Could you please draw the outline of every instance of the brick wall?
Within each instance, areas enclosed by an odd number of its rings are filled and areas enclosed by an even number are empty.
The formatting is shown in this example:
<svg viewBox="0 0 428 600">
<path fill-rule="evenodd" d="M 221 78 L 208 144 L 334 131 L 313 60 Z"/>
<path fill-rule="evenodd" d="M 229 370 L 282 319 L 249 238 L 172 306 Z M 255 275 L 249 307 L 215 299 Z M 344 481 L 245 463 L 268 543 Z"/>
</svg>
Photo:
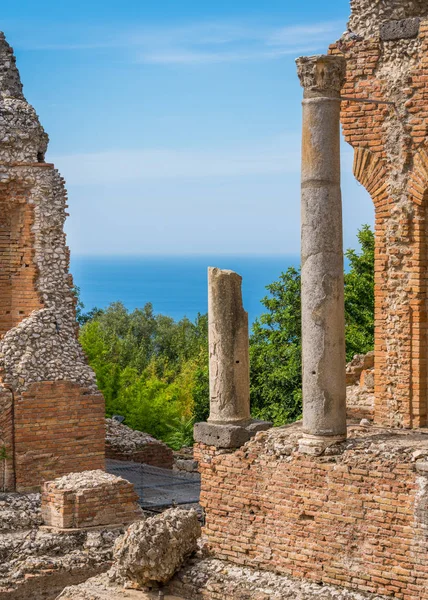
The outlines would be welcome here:
<svg viewBox="0 0 428 600">
<path fill-rule="evenodd" d="M 146 447 L 130 453 L 123 453 L 113 448 L 108 444 L 106 444 L 106 458 L 121 461 L 130 461 L 138 463 L 142 463 L 153 466 L 168 469 L 172 469 L 174 461 L 173 451 L 169 447 L 159 441 L 158 443 L 148 443 Z"/>
<path fill-rule="evenodd" d="M 44 382 L 32 384 L 27 391 L 15 397 L 15 452 L 16 486 L 17 491 L 27 491 L 39 488 L 44 481 L 51 480 L 70 472 L 104 468 L 104 443 L 105 433 L 104 400 L 101 394 L 89 393 L 79 385 L 68 381 Z"/>
<path fill-rule="evenodd" d="M 428 437 L 417 434 L 399 435 L 376 429 L 370 434 L 362 428 L 352 430 L 344 454 L 322 458 L 304 456 L 295 452 L 296 441 L 300 435 L 298 426 L 265 432 L 236 452 L 219 452 L 202 444 L 195 447 L 195 457 L 199 459 L 202 478 L 201 503 L 206 512 L 205 533 L 211 553 L 217 558 L 239 564 L 295 577 L 411 600 L 428 598 L 427 509 L 428 480 L 416 474 L 412 456 L 417 448 L 420 455 L 428 454 Z"/>
<path fill-rule="evenodd" d="M 121 478 L 103 472 L 99 470 L 92 470 L 78 474 L 74 473 L 53 481 L 45 482 L 42 491 L 42 515 L 45 525 L 62 529 L 69 529 L 105 526 L 131 523 L 141 517 L 142 513 L 138 503 L 138 496 L 135 491 L 133 484 Z"/>
<path fill-rule="evenodd" d="M 373 200 L 375 212 L 376 246 L 375 269 L 375 344 L 376 392 L 375 421 L 380 424 L 396 427 L 417 427 L 427 425 L 428 380 L 427 375 L 427 283 L 428 261 L 427 242 L 428 236 L 427 223 L 428 155 L 425 149 L 428 119 L 428 20 L 422 20 L 418 38 L 383 42 L 376 36 L 364 35 L 365 40 L 345 44 L 343 51 L 347 59 L 347 79 L 342 95 L 360 99 L 393 102 L 395 106 L 349 101 L 342 103 L 342 122 L 345 138 L 355 149 L 354 173 L 356 177 L 367 189 Z M 359 3 L 354 3 L 354 22 L 358 21 Z M 337 46 L 331 46 L 331 53 L 339 53 Z"/>
<path fill-rule="evenodd" d="M 34 208 L 28 201 L 25 194 L 25 190 L 13 185 L 0 186 L 0 336 L 20 322 L 33 311 L 43 307 L 35 287 L 37 269 L 34 260 L 34 235 L 31 230 L 34 220 Z"/>
</svg>

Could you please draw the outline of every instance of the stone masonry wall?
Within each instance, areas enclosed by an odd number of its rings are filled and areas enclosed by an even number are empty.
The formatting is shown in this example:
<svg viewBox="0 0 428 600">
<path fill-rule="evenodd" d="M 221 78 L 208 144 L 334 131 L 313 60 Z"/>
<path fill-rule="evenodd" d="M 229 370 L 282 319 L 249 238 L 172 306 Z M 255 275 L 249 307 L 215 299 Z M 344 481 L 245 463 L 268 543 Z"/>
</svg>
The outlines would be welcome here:
<svg viewBox="0 0 428 600">
<path fill-rule="evenodd" d="M 427 519 L 428 479 L 415 471 L 415 459 L 428 455 L 428 435 L 415 433 L 400 434 L 374 428 L 354 428 L 350 430 L 350 439 L 342 446 L 343 453 L 336 456 L 310 457 L 296 453 L 297 441 L 301 434 L 300 426 L 296 425 L 257 434 L 256 438 L 235 452 L 221 451 L 202 445 L 195 448 L 202 476 L 201 503 L 206 513 L 205 534 L 210 552 L 218 559 L 245 566 L 322 583 L 348 587 L 361 592 L 374 593 L 409 600 L 428 599 L 428 523 Z"/>
<path fill-rule="evenodd" d="M 342 106 L 342 122 L 345 138 L 355 149 L 354 173 L 357 179 L 366 187 L 374 202 L 376 226 L 375 285 L 375 423 L 394 427 L 417 427 L 427 425 L 428 376 L 427 371 L 428 230 L 427 225 L 428 154 L 425 149 L 428 123 L 428 10 L 425 2 L 354 0 L 350 26 L 364 38 L 358 41 L 345 40 L 340 47 L 347 60 L 347 80 L 342 92 L 343 96 L 367 101 L 343 101 Z M 407 39 L 382 39 L 379 26 L 390 19 L 421 16 L 415 26 L 416 35 Z M 335 45 L 330 48 L 331 53 L 340 53 L 339 47 Z M 370 103 L 370 99 L 394 105 Z"/>
<path fill-rule="evenodd" d="M 96 386 L 95 375 L 87 363 L 77 338 L 73 284 L 69 271 L 69 254 L 64 231 L 67 203 L 64 181 L 52 165 L 44 162 L 48 139 L 32 106 L 25 100 L 13 52 L 0 32 L 0 387 L 0 398 L 6 393 L 12 393 L 12 408 L 0 417 L 0 427 L 11 432 L 7 450 L 12 456 L 10 465 L 17 468 L 14 477 L 9 478 L 8 490 L 16 479 L 17 489 L 34 489 L 47 477 L 51 479 L 68 471 L 103 467 L 104 428 L 103 399 Z M 91 426 L 93 440 L 87 435 Z"/>
</svg>

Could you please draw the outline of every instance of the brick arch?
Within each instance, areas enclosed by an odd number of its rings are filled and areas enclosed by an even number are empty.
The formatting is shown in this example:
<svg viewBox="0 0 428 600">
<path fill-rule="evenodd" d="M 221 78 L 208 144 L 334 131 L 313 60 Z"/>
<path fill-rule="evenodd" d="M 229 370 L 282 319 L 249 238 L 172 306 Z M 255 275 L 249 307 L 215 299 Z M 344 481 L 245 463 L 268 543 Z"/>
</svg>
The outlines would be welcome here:
<svg viewBox="0 0 428 600">
<path fill-rule="evenodd" d="M 426 205 L 427 201 L 428 183 L 428 155 L 425 149 L 419 149 L 414 158 L 414 162 L 412 171 L 409 177 L 408 189 L 414 203 L 421 206 Z"/>
<path fill-rule="evenodd" d="M 373 152 L 366 148 L 358 147 L 354 151 L 354 160 L 353 171 L 357 181 L 363 185 L 370 195 L 376 208 L 386 200 L 388 196 L 387 191 L 387 168 L 385 160 L 378 154 Z"/>
</svg>

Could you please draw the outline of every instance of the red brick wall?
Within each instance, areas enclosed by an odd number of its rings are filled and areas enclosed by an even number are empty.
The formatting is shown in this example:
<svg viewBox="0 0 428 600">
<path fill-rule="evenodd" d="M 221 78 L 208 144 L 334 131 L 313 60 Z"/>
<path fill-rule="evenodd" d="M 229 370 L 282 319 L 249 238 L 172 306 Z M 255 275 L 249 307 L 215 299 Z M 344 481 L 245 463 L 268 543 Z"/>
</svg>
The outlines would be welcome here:
<svg viewBox="0 0 428 600">
<path fill-rule="evenodd" d="M 205 532 L 210 550 L 216 557 L 246 566 L 273 571 L 282 574 L 410 600 L 428 599 L 428 563 L 426 478 L 418 477 L 411 462 L 411 452 L 402 449 L 388 450 L 374 434 L 372 450 L 367 450 L 371 443 L 350 450 L 338 457 L 309 457 L 277 448 L 288 446 L 286 441 L 253 441 L 236 452 L 219 454 L 214 448 L 198 445 L 195 449 L 195 458 L 199 459 L 202 478 L 201 504 L 206 512 Z"/>
<path fill-rule="evenodd" d="M 131 453 L 123 453 L 114 449 L 108 444 L 106 444 L 106 458 L 121 461 L 130 461 L 138 463 L 142 463 L 153 466 L 172 470 L 174 461 L 173 451 L 169 447 L 159 441 L 158 443 L 148 443 L 146 447 Z"/>
<path fill-rule="evenodd" d="M 418 427 L 428 425 L 427 404 L 428 393 L 427 352 L 428 253 L 427 248 L 428 230 L 426 217 L 428 180 L 428 156 L 426 150 L 426 137 L 428 126 L 428 21 L 421 21 L 419 40 L 420 46 L 413 40 L 401 42 L 381 42 L 377 37 L 347 44 L 344 52 L 347 59 L 347 79 L 342 95 L 355 98 L 394 102 L 396 107 L 376 104 L 347 101 L 342 103 L 342 122 L 345 139 L 356 149 L 354 171 L 357 178 L 368 190 L 374 202 L 376 226 L 375 329 L 375 362 L 376 392 L 375 423 L 396 427 Z M 337 46 L 331 46 L 331 53 L 339 53 Z"/>
<path fill-rule="evenodd" d="M 105 429 L 104 400 L 101 394 L 91 394 L 77 384 L 67 381 L 43 382 L 32 384 L 28 390 L 15 398 L 15 450 L 16 486 L 17 491 L 27 491 L 39 488 L 42 483 L 68 473 L 96 469 L 104 469 L 104 449 Z"/>
<path fill-rule="evenodd" d="M 131 523 L 141 517 L 141 509 L 138 504 L 138 496 L 134 489 L 133 484 L 118 477 L 109 476 L 112 481 L 104 483 L 96 483 L 97 473 L 92 475 L 95 481 L 92 488 L 85 488 L 80 485 L 73 489 L 62 489 L 58 486 L 56 481 L 45 482 L 42 491 L 42 517 L 46 525 L 62 529 L 95 527 L 105 525 L 126 524 Z"/>
<path fill-rule="evenodd" d="M 28 192 L 21 188 L 12 185 L 0 186 L 0 336 L 19 323 L 33 311 L 43 307 L 35 286 L 35 282 L 37 275 L 37 268 L 34 262 L 34 235 L 31 230 L 34 220 L 34 207 L 28 203 Z"/>
</svg>

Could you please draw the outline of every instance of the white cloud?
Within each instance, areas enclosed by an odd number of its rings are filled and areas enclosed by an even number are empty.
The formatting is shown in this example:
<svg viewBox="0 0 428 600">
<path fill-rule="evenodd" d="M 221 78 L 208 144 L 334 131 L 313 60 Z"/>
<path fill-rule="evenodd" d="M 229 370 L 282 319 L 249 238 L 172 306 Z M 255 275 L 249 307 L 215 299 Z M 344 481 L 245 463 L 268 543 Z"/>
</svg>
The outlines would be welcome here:
<svg viewBox="0 0 428 600">
<path fill-rule="evenodd" d="M 13 43 L 21 49 L 63 51 L 87 51 L 115 49 L 127 54 L 131 60 L 142 63 L 183 65 L 279 59 L 283 55 L 326 50 L 329 43 L 335 40 L 344 25 L 336 21 L 331 21 L 308 24 L 295 24 L 279 27 L 247 22 L 211 21 L 172 26 L 133 26 L 116 30 L 101 25 L 97 27 L 79 26 L 53 27 L 48 30 L 36 29 L 27 30 L 23 27 L 17 31 L 17 40 Z"/>
<path fill-rule="evenodd" d="M 201 151 L 161 149 L 115 150 L 94 153 L 67 155 L 48 157 L 60 170 L 70 185 L 92 185 L 141 180 L 197 178 L 288 173 L 298 173 L 300 166 L 300 143 L 296 135 L 290 135 L 259 145 L 254 148 L 228 148 L 216 151 Z"/>
<path fill-rule="evenodd" d="M 298 50 L 294 48 L 290 49 L 282 49 L 259 51 L 213 52 L 206 52 L 195 50 L 191 51 L 187 50 L 163 51 L 141 54 L 137 62 L 156 64 L 174 64 L 189 65 L 240 62 L 267 60 L 277 59 L 287 55 L 293 55 L 299 52 L 310 53 L 316 51 L 316 46 L 311 47 L 300 47 Z"/>
</svg>

